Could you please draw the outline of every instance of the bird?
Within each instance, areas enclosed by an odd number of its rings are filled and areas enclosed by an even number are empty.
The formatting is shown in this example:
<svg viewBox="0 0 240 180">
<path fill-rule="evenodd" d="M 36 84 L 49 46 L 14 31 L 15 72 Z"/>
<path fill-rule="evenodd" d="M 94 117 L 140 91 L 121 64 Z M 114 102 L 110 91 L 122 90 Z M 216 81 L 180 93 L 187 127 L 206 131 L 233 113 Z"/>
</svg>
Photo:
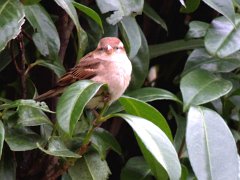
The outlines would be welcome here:
<svg viewBox="0 0 240 180">
<path fill-rule="evenodd" d="M 103 107 L 104 101 L 106 97 L 109 105 L 118 99 L 125 91 L 129 85 L 131 79 L 132 67 L 131 62 L 128 57 L 122 42 L 119 38 L 115 37 L 103 37 L 99 42 L 96 49 L 86 55 L 80 59 L 79 63 L 72 68 L 57 81 L 56 86 L 52 89 L 40 95 L 35 98 L 36 101 L 42 101 L 48 98 L 54 97 L 59 95 L 63 93 L 64 89 L 73 83 L 77 81 L 84 80 L 91 80 L 98 83 L 108 84 L 108 95 L 105 97 L 101 96 L 103 91 L 101 88 L 99 91 L 91 101 L 87 104 L 87 108 L 91 109 Z"/>
</svg>

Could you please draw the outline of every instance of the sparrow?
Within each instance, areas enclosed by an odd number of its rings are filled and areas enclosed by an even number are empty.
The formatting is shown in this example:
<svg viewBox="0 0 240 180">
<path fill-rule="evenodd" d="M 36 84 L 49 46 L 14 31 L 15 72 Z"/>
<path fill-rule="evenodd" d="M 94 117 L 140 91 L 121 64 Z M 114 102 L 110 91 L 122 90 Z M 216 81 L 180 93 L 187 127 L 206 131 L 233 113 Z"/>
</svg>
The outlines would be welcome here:
<svg viewBox="0 0 240 180">
<path fill-rule="evenodd" d="M 110 104 L 115 101 L 124 93 L 128 86 L 130 82 L 132 70 L 132 65 L 127 55 L 123 44 L 119 38 L 113 37 L 105 37 L 100 40 L 95 50 L 89 53 L 80 59 L 79 63 L 72 68 L 57 81 L 56 86 L 52 89 L 43 94 L 36 97 L 35 100 L 40 101 L 59 95 L 63 92 L 66 87 L 75 82 L 80 80 L 84 80 L 88 79 L 99 83 L 108 84 L 108 103 Z M 87 107 L 91 109 L 96 108 L 101 108 L 103 105 L 104 97 L 100 94 L 104 91 L 100 89 L 96 96 L 87 104 Z"/>
</svg>

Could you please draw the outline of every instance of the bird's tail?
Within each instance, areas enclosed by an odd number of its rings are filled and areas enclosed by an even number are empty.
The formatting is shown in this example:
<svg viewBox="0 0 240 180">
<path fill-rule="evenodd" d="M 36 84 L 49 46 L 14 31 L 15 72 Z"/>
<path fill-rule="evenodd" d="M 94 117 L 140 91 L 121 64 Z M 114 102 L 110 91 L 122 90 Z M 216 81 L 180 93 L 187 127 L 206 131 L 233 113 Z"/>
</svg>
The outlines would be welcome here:
<svg viewBox="0 0 240 180">
<path fill-rule="evenodd" d="M 43 100 L 57 96 L 63 92 L 64 88 L 62 87 L 58 87 L 53 89 L 52 89 L 34 98 L 34 100 L 39 101 L 43 101 Z"/>
</svg>

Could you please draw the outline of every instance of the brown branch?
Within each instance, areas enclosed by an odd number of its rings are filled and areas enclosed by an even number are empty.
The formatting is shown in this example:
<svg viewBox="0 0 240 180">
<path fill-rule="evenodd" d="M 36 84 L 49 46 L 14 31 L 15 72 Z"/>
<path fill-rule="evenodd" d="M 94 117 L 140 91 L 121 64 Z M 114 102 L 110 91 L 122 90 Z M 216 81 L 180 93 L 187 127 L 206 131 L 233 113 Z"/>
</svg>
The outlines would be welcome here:
<svg viewBox="0 0 240 180">
<path fill-rule="evenodd" d="M 22 29 L 22 34 L 28 39 L 31 41 L 33 41 L 32 37 L 26 32 L 23 30 Z"/>
<path fill-rule="evenodd" d="M 11 59 L 13 62 L 15 66 L 16 70 L 20 75 L 22 72 L 20 68 L 17 63 L 15 56 L 14 49 L 13 41 L 11 41 L 10 44 L 10 49 Z"/>
<path fill-rule="evenodd" d="M 25 49 L 23 39 L 23 35 L 21 32 L 17 38 L 18 42 L 19 54 L 20 54 L 19 59 L 20 57 L 19 62 L 19 68 L 21 69 L 20 73 L 21 89 L 21 98 L 25 99 L 27 96 L 26 78 L 25 73 L 26 68 L 25 65 L 26 60 L 25 55 Z"/>
<path fill-rule="evenodd" d="M 60 39 L 61 44 L 59 53 L 59 57 L 62 64 L 63 63 L 66 52 L 68 45 L 71 34 L 74 27 L 74 23 L 73 22 L 66 12 L 63 10 L 60 11 L 60 12 L 58 24 L 58 31 Z"/>
</svg>

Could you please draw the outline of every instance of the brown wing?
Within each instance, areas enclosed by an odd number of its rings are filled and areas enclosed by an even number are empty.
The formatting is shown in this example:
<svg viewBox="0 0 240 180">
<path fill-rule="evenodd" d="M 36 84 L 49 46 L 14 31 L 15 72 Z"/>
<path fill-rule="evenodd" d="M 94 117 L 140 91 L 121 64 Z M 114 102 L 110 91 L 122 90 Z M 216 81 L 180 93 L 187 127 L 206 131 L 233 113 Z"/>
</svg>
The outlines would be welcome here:
<svg viewBox="0 0 240 180">
<path fill-rule="evenodd" d="M 78 64 L 74 67 L 68 72 L 59 79 L 57 83 L 57 86 L 66 86 L 75 82 L 79 80 L 86 79 L 90 79 L 98 74 L 96 70 L 100 64 L 100 61 L 102 60 L 91 58 L 93 57 L 89 56 L 81 60 L 79 64 Z"/>
</svg>

